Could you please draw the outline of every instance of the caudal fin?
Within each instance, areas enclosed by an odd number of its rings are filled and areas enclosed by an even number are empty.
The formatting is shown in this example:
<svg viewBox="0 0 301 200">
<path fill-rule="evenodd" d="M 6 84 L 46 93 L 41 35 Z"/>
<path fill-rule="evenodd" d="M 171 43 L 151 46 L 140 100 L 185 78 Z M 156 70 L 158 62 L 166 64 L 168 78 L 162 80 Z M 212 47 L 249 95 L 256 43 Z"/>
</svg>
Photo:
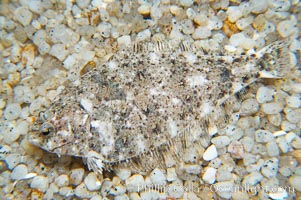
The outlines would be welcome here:
<svg viewBox="0 0 301 200">
<path fill-rule="evenodd" d="M 260 70 L 259 74 L 261 78 L 281 78 L 286 77 L 290 73 L 292 68 L 290 56 L 288 47 L 291 41 L 287 40 L 281 40 L 273 43 L 265 47 L 259 51 L 255 54 L 258 59 L 259 59 L 258 64 L 260 68 Z"/>
</svg>

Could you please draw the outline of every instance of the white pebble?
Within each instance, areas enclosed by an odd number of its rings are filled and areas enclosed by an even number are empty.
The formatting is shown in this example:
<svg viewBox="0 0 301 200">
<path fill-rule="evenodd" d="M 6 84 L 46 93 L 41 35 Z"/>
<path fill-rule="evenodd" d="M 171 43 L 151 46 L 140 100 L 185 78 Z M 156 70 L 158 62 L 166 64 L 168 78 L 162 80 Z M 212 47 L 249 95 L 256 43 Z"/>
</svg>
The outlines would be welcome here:
<svg viewBox="0 0 301 200">
<path fill-rule="evenodd" d="M 142 188 L 144 188 L 144 183 L 145 183 L 144 179 L 142 175 L 134 174 L 136 175 L 134 175 L 130 177 L 125 181 L 128 192 L 137 192 L 141 191 Z"/>
<path fill-rule="evenodd" d="M 288 181 L 291 186 L 298 191 L 301 192 L 301 183 L 300 185 L 301 181 L 301 176 L 295 175 L 294 175 L 290 177 Z"/>
<path fill-rule="evenodd" d="M 20 115 L 22 110 L 20 104 L 16 103 L 11 103 L 13 104 L 8 104 L 5 109 L 4 113 L 4 117 L 8 120 L 12 120 L 17 119 Z"/>
<path fill-rule="evenodd" d="M 301 121 L 301 109 L 297 109 L 285 108 L 284 111 L 286 118 L 289 122 L 293 123 L 297 123 Z"/>
<path fill-rule="evenodd" d="M 193 4 L 194 0 L 180 0 L 180 3 L 182 6 L 189 7 Z"/>
<path fill-rule="evenodd" d="M 212 167 L 207 167 L 205 170 L 205 172 L 202 177 L 202 178 L 205 182 L 209 184 L 213 184 L 214 183 L 216 179 L 216 175 L 217 169 L 216 169 Z"/>
<path fill-rule="evenodd" d="M 79 184 L 75 189 L 75 194 L 77 197 L 84 198 L 91 198 L 92 195 L 88 190 L 85 184 L 83 183 Z"/>
<path fill-rule="evenodd" d="M 298 30 L 297 28 L 296 28 L 294 23 L 290 20 L 283 20 L 285 21 L 281 21 L 277 26 L 277 30 L 281 36 L 285 38 L 299 31 Z"/>
<path fill-rule="evenodd" d="M 101 181 L 99 181 L 95 173 L 93 172 L 91 172 L 85 177 L 84 182 L 88 190 L 92 191 L 99 190 L 101 186 Z"/>
<path fill-rule="evenodd" d="M 232 6 L 228 7 L 228 9 L 226 13 L 228 14 L 228 18 L 230 22 L 234 23 L 235 22 L 240 18 L 242 17 L 242 13 L 239 7 L 237 6 Z"/>
<path fill-rule="evenodd" d="M 289 151 L 290 147 L 290 146 L 285 138 L 285 137 L 282 136 L 282 137 L 277 138 L 276 140 L 281 151 L 281 152 L 286 153 Z"/>
<path fill-rule="evenodd" d="M 295 83 L 291 85 L 292 91 L 295 93 L 301 93 L 301 83 Z"/>
<path fill-rule="evenodd" d="M 74 191 L 72 187 L 68 186 L 70 187 L 65 187 L 67 186 L 60 188 L 59 190 L 59 194 L 66 197 L 73 196 L 74 195 Z"/>
<path fill-rule="evenodd" d="M 121 49 L 127 47 L 129 47 L 131 44 L 132 43 L 131 38 L 129 35 L 125 35 L 123 36 L 122 36 L 117 39 L 118 47 Z"/>
<path fill-rule="evenodd" d="M 145 29 L 147 30 L 144 30 L 138 33 L 137 36 L 136 41 L 139 42 L 144 41 L 150 39 L 151 33 L 149 29 Z"/>
<path fill-rule="evenodd" d="M 69 53 L 68 49 L 66 48 L 64 44 L 56 44 L 52 46 L 50 51 L 49 54 L 55 57 L 61 61 L 62 61 L 66 58 Z"/>
<path fill-rule="evenodd" d="M 293 108 L 299 108 L 301 105 L 301 98 L 294 96 L 290 96 L 286 98 L 286 102 L 288 106 L 288 107 Z"/>
<path fill-rule="evenodd" d="M 41 192 L 45 192 L 48 188 L 48 178 L 44 176 L 37 176 L 35 177 L 34 177 L 30 185 L 31 189 L 32 188 L 38 189 Z"/>
<path fill-rule="evenodd" d="M 234 185 L 233 181 L 222 181 L 224 182 L 219 182 L 215 184 L 214 183 L 214 188 L 215 190 L 219 196 L 226 199 L 230 199 L 232 196 L 233 189 Z"/>
<path fill-rule="evenodd" d="M 271 191 L 273 192 L 269 192 L 269 197 L 275 200 L 284 199 L 286 199 L 288 196 L 288 194 L 285 188 L 281 187 L 277 188 L 277 192 L 276 190 L 275 192 L 276 188 Z"/>
<path fill-rule="evenodd" d="M 279 156 L 280 152 L 279 148 L 276 142 L 269 142 L 266 144 L 267 150 L 268 155 L 272 157 L 277 156 Z"/>
<path fill-rule="evenodd" d="M 70 173 L 70 184 L 75 185 L 77 185 L 81 183 L 82 182 L 85 170 L 82 168 L 75 168 L 77 169 L 72 169 Z"/>
<path fill-rule="evenodd" d="M 241 106 L 240 113 L 240 114 L 244 116 L 245 115 L 251 115 L 255 113 L 259 110 L 259 106 L 258 102 L 254 99 L 248 99 L 244 101 L 243 101 Z"/>
<path fill-rule="evenodd" d="M 177 178 L 177 176 L 175 168 L 168 168 L 167 171 L 167 176 L 166 177 L 167 181 L 171 181 L 169 182 L 176 180 Z"/>
<path fill-rule="evenodd" d="M 192 35 L 193 39 L 203 39 L 207 38 L 211 36 L 211 30 L 206 27 L 197 27 L 199 28 L 195 29 L 194 33 Z"/>
<path fill-rule="evenodd" d="M 181 198 L 183 195 L 184 194 L 183 185 L 182 181 L 176 181 L 172 182 L 168 187 L 168 196 L 170 196 L 176 198 Z"/>
<path fill-rule="evenodd" d="M 37 14 L 41 14 L 44 10 L 44 9 L 43 5 L 41 1 L 33 0 L 29 0 L 28 3 L 29 9 L 33 12 Z"/>
<path fill-rule="evenodd" d="M 244 185 L 253 186 L 260 182 L 263 178 L 263 176 L 257 171 L 255 171 L 251 173 L 244 177 L 242 184 Z"/>
<path fill-rule="evenodd" d="M 18 21 L 24 26 L 25 26 L 29 25 L 32 19 L 32 15 L 34 15 L 25 7 L 20 7 L 18 8 L 17 8 L 14 14 L 14 15 L 17 20 Z"/>
<path fill-rule="evenodd" d="M 238 33 L 231 35 L 230 40 L 230 44 L 235 47 L 238 47 L 242 45 L 246 38 L 246 36 L 241 32 L 239 33 Z"/>
<path fill-rule="evenodd" d="M 278 131 L 273 132 L 274 137 L 277 137 L 282 136 L 287 134 L 288 133 L 282 130 Z"/>
<path fill-rule="evenodd" d="M 279 113 L 271 115 L 267 115 L 267 118 L 269 122 L 275 126 L 279 126 L 281 124 L 282 120 L 281 114 Z"/>
<path fill-rule="evenodd" d="M 201 169 L 200 165 L 196 164 L 185 164 L 182 169 L 187 173 L 190 174 L 199 174 L 201 172 L 202 168 Z"/>
<path fill-rule="evenodd" d="M 69 184 L 69 176 L 65 174 L 63 174 L 61 175 L 55 179 L 55 184 L 59 187 L 68 186 Z"/>
<path fill-rule="evenodd" d="M 261 143 L 271 142 L 274 141 L 274 137 L 272 133 L 268 130 L 264 130 L 260 129 L 261 130 L 257 130 L 255 133 L 255 138 L 256 142 Z"/>
<path fill-rule="evenodd" d="M 280 113 L 283 109 L 283 104 L 279 102 L 270 102 L 272 103 L 268 103 L 262 104 L 261 108 L 263 112 L 269 115 L 270 114 L 275 114 Z"/>
<path fill-rule="evenodd" d="M 21 155 L 19 154 L 9 154 L 5 159 L 5 161 L 9 170 L 10 168 L 11 170 L 17 165 L 21 162 Z"/>
<path fill-rule="evenodd" d="M 268 160 L 266 160 L 262 168 L 261 169 L 262 174 L 266 177 L 269 178 L 275 177 L 277 175 L 278 171 L 278 166 L 279 162 L 278 159 L 274 158 Z"/>
<path fill-rule="evenodd" d="M 216 147 L 217 148 L 222 148 L 226 146 L 230 143 L 230 140 L 228 136 L 217 136 L 219 137 L 215 137 L 211 139 L 211 141 Z"/>
<path fill-rule="evenodd" d="M 158 185 L 165 185 L 166 183 L 166 179 L 165 175 L 163 171 L 156 168 L 156 169 L 153 170 L 150 175 L 150 178 L 153 184 Z"/>
<path fill-rule="evenodd" d="M 262 86 L 264 87 L 260 87 L 257 91 L 256 98 L 259 103 L 265 103 L 270 101 L 273 100 L 275 92 L 273 89 L 266 87 Z"/>
<path fill-rule="evenodd" d="M 268 8 L 268 4 L 267 0 L 253 0 L 251 1 L 251 5 L 252 13 L 253 13 L 257 14 L 262 13 Z"/>
<path fill-rule="evenodd" d="M 126 180 L 129 176 L 130 178 L 131 173 L 131 169 L 129 168 L 117 168 L 115 171 L 116 175 L 122 180 Z"/>
<path fill-rule="evenodd" d="M 274 10 L 279 12 L 288 11 L 291 6 L 291 1 L 283 0 L 268 0 L 268 4 L 270 8 Z"/>
<path fill-rule="evenodd" d="M 26 165 L 22 164 L 21 164 L 17 166 L 16 166 L 13 170 L 10 176 L 11 176 L 11 179 L 16 180 L 20 180 L 24 178 L 24 176 L 25 178 L 28 172 L 28 169 Z"/>
<path fill-rule="evenodd" d="M 206 149 L 206 150 L 203 155 L 203 159 L 207 161 L 209 161 L 215 159 L 218 155 L 217 150 L 215 145 L 214 144 L 210 146 Z"/>
<path fill-rule="evenodd" d="M 293 141 L 292 142 L 292 146 L 296 149 L 301 149 L 301 138 L 299 137 L 295 137 Z M 290 141 L 288 140 L 287 140 L 288 142 Z"/>
<path fill-rule="evenodd" d="M 118 196 L 122 195 L 126 192 L 126 188 L 122 185 L 118 185 L 114 187 L 110 190 L 110 194 L 115 195 L 113 196 Z"/>
<path fill-rule="evenodd" d="M 288 132 L 295 129 L 296 128 L 296 124 L 289 122 L 285 120 L 283 121 L 282 121 L 281 125 L 281 129 L 287 132 Z"/>
</svg>

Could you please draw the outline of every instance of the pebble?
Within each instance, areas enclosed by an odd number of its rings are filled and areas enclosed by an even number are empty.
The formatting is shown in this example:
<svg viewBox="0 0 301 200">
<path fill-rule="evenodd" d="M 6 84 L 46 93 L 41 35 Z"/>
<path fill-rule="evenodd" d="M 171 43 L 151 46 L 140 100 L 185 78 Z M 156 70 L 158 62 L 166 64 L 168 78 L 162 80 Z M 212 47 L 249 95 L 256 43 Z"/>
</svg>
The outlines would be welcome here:
<svg viewBox="0 0 301 200">
<path fill-rule="evenodd" d="M 28 169 L 26 165 L 22 164 L 21 164 L 17 166 L 13 169 L 13 170 L 10 176 L 12 178 L 10 179 L 16 180 L 20 180 L 26 177 L 27 173 L 28 173 Z"/>
<path fill-rule="evenodd" d="M 241 106 L 240 113 L 242 116 L 247 115 L 251 115 L 256 113 L 259 109 L 259 105 L 257 101 L 255 100 L 257 99 L 248 99 L 244 101 L 243 101 Z"/>
<path fill-rule="evenodd" d="M 126 187 L 128 192 L 137 192 L 141 191 L 144 187 L 145 181 L 142 175 L 136 174 L 132 176 L 125 180 L 127 181 L 125 181 Z"/>
<path fill-rule="evenodd" d="M 290 147 L 290 146 L 285 138 L 285 137 L 282 136 L 282 137 L 277 138 L 276 141 L 277 142 L 279 147 L 281 151 L 281 152 L 286 153 L 289 151 Z"/>
<path fill-rule="evenodd" d="M 145 29 L 147 30 L 144 30 L 138 33 L 136 39 L 137 43 L 138 42 L 144 41 L 150 39 L 151 33 L 149 29 Z"/>
<path fill-rule="evenodd" d="M 255 143 L 253 138 L 247 137 L 245 137 L 241 139 L 241 142 L 243 146 L 245 151 L 247 152 L 251 152 L 252 148 L 253 150 L 254 144 Z"/>
<path fill-rule="evenodd" d="M 255 171 L 251 173 L 244 177 L 242 184 L 243 185 L 251 186 L 255 186 L 258 183 L 263 179 L 263 176 L 257 171 Z"/>
<path fill-rule="evenodd" d="M 289 122 L 293 123 L 297 123 L 301 121 L 301 109 L 295 109 L 289 108 L 285 108 L 284 111 L 286 118 Z"/>
<path fill-rule="evenodd" d="M 298 30 L 295 26 L 294 22 L 291 21 L 293 20 L 286 20 L 282 21 L 278 24 L 277 29 L 278 33 L 284 38 L 285 38 L 297 32 L 298 32 Z"/>
<path fill-rule="evenodd" d="M 232 180 L 233 178 L 232 174 L 231 173 L 226 165 L 221 166 L 220 168 L 218 168 L 216 177 L 217 181 L 217 182 L 228 181 Z"/>
<path fill-rule="evenodd" d="M 115 196 L 123 195 L 126 191 L 126 188 L 122 185 L 118 185 L 114 187 L 110 190 L 110 194 L 114 195 Z"/>
<path fill-rule="evenodd" d="M 226 146 L 230 143 L 230 140 L 228 136 L 219 136 L 212 138 L 211 141 L 216 147 L 217 148 L 222 148 Z"/>
<path fill-rule="evenodd" d="M 282 111 L 283 109 L 283 104 L 279 102 L 270 102 L 272 103 L 268 103 L 262 104 L 261 108 L 264 113 L 267 114 L 276 114 Z"/>
<path fill-rule="evenodd" d="M 267 150 L 268 155 L 272 157 L 279 156 L 280 152 L 279 148 L 276 142 L 269 142 L 266 144 Z"/>
<path fill-rule="evenodd" d="M 255 138 L 256 142 L 261 143 L 271 142 L 274 141 L 274 135 L 268 130 L 264 130 L 260 129 L 256 131 L 255 134 Z"/>
<path fill-rule="evenodd" d="M 83 183 L 79 184 L 75 189 L 75 192 L 74 192 L 77 197 L 82 198 L 91 198 L 92 195 L 88 190 L 85 184 Z"/>
<path fill-rule="evenodd" d="M 24 26 L 25 26 L 29 25 L 32 19 L 33 15 L 28 9 L 29 8 L 24 7 L 20 7 L 16 9 L 14 13 L 14 17 L 16 18 L 18 22 L 22 24 Z"/>
<path fill-rule="evenodd" d="M 118 177 L 122 180 L 126 180 L 129 176 L 130 178 L 131 173 L 131 169 L 129 168 L 118 168 L 114 171 Z"/>
<path fill-rule="evenodd" d="M 288 181 L 291 186 L 296 190 L 300 192 L 301 192 L 301 183 L 300 185 L 301 181 L 301 176 L 295 175 L 294 175 L 290 177 Z"/>
<path fill-rule="evenodd" d="M 238 19 L 242 17 L 242 13 L 239 7 L 237 6 L 230 6 L 229 8 L 228 6 L 227 12 L 229 21 L 232 23 L 236 22 Z"/>
<path fill-rule="evenodd" d="M 55 57 L 61 61 L 65 61 L 63 60 L 68 56 L 69 52 L 67 48 L 66 48 L 64 44 L 54 44 L 51 48 L 49 54 Z"/>
<path fill-rule="evenodd" d="M 281 124 L 281 129 L 287 132 L 294 130 L 296 128 L 296 124 L 290 122 L 285 120 L 283 120 Z"/>
<path fill-rule="evenodd" d="M 184 169 L 186 173 L 191 174 L 198 174 L 200 173 L 202 169 L 200 165 L 196 164 L 185 164 L 183 168 Z"/>
<path fill-rule="evenodd" d="M 189 7 L 194 3 L 194 0 L 180 0 L 180 3 L 182 6 Z"/>
<path fill-rule="evenodd" d="M 142 15 L 149 15 L 151 10 L 151 6 L 146 4 L 144 4 L 138 7 L 138 13 Z"/>
<path fill-rule="evenodd" d="M 293 157 L 297 160 L 300 165 L 301 163 L 301 150 L 294 150 L 292 153 Z"/>
<path fill-rule="evenodd" d="M 184 192 L 183 188 L 184 188 L 182 181 L 178 180 L 174 181 L 172 183 L 168 185 L 168 193 L 167 191 L 168 196 L 175 198 L 181 198 L 183 196 Z"/>
<path fill-rule="evenodd" d="M 215 182 L 216 178 L 217 169 L 216 169 L 212 167 L 207 167 L 205 170 L 205 172 L 202 177 L 202 178 L 205 182 L 209 184 L 213 184 Z"/>
<path fill-rule="evenodd" d="M 286 98 L 286 102 L 288 107 L 293 108 L 299 108 L 301 105 L 301 98 L 294 96 L 290 96 Z"/>
<path fill-rule="evenodd" d="M 249 200 L 249 196 L 247 192 L 241 191 L 237 190 L 239 191 L 235 191 L 235 189 L 232 194 L 232 199 L 235 200 Z"/>
<path fill-rule="evenodd" d="M 262 168 L 261 167 L 261 172 L 265 177 L 270 178 L 275 177 L 277 175 L 278 171 L 278 166 L 279 162 L 278 159 L 274 158 L 272 158 L 270 159 L 265 161 L 265 162 Z"/>
<path fill-rule="evenodd" d="M 100 189 L 101 183 L 98 179 L 95 173 L 93 172 L 91 172 L 85 177 L 84 182 L 85 183 L 87 188 L 91 191 L 98 190 Z"/>
<path fill-rule="evenodd" d="M 291 2 L 290 1 L 282 0 L 268 0 L 268 4 L 270 8 L 274 10 L 279 12 L 288 11 L 291 6 Z"/>
<path fill-rule="evenodd" d="M 251 10 L 252 8 L 251 12 L 257 14 L 262 13 L 266 11 L 268 7 L 268 3 L 267 0 L 252 0 L 251 3 Z"/>
<path fill-rule="evenodd" d="M 59 194 L 66 197 L 73 196 L 75 191 L 74 191 L 72 187 L 68 186 L 69 187 L 64 186 L 66 187 L 61 187 L 59 190 Z"/>
<path fill-rule="evenodd" d="M 118 38 L 117 39 L 117 43 L 119 48 L 122 48 L 129 47 L 131 44 L 132 43 L 131 38 L 129 35 L 126 35 L 122 36 Z"/>
<path fill-rule="evenodd" d="M 13 104 L 8 104 L 5 109 L 4 114 L 5 119 L 9 120 L 13 120 L 18 118 L 20 115 L 22 110 L 20 104 L 16 103 L 11 103 Z"/>
<path fill-rule="evenodd" d="M 153 170 L 150 174 L 150 178 L 153 184 L 158 185 L 165 185 L 166 183 L 166 178 L 165 173 L 161 170 L 157 168 Z"/>
<path fill-rule="evenodd" d="M 288 194 L 285 188 L 282 187 L 278 187 L 276 191 L 276 188 L 273 189 L 271 193 L 270 191 L 269 194 L 268 194 L 270 198 L 275 199 L 273 200 L 286 199 L 288 196 Z"/>
<path fill-rule="evenodd" d="M 19 154 L 9 154 L 5 159 L 5 161 L 7 165 L 8 169 L 12 169 L 16 166 L 21 162 L 21 155 Z"/>
<path fill-rule="evenodd" d="M 61 175 L 55 179 L 55 183 L 58 187 L 62 187 L 70 185 L 69 184 L 69 176 L 65 174 L 63 174 Z"/>
<path fill-rule="evenodd" d="M 299 137 L 295 137 L 295 139 L 291 142 L 293 143 L 291 143 L 294 148 L 297 149 L 301 149 L 301 140 L 300 135 Z M 289 143 L 289 140 L 288 141 Z"/>
<path fill-rule="evenodd" d="M 261 87 L 257 90 L 256 98 L 257 100 L 260 104 L 268 102 L 273 100 L 274 99 L 275 91 L 271 88 L 263 86 Z"/>
<path fill-rule="evenodd" d="M 70 173 L 70 184 L 74 185 L 78 185 L 82 182 L 84 175 L 85 170 L 82 168 L 75 168 L 77 169 L 72 169 Z"/>
<path fill-rule="evenodd" d="M 224 182 L 219 182 L 215 184 L 214 185 L 214 189 L 220 197 L 227 199 L 230 199 L 232 196 L 232 192 L 234 191 L 233 189 L 234 185 L 233 181 L 222 181 Z"/>
<path fill-rule="evenodd" d="M 212 32 L 211 34 L 211 30 L 206 27 L 197 27 L 199 28 L 195 29 L 194 33 L 192 34 L 192 38 L 197 40 L 198 39 L 205 39 L 211 36 Z"/>
<path fill-rule="evenodd" d="M 206 161 L 209 161 L 215 159 L 218 155 L 216 147 L 213 143 L 212 145 L 207 148 L 203 155 L 203 159 Z"/>
<path fill-rule="evenodd" d="M 244 148 L 242 143 L 238 141 L 234 141 L 230 143 L 227 150 L 229 150 L 227 151 L 231 154 L 232 158 L 240 159 L 243 158 L 244 154 Z"/>
<path fill-rule="evenodd" d="M 31 184 L 30 185 L 31 188 L 34 188 L 40 191 L 41 192 L 45 192 L 48 188 L 48 178 L 44 176 L 35 176 L 32 180 Z"/>
<path fill-rule="evenodd" d="M 279 113 L 271 115 L 267 115 L 267 118 L 269 122 L 275 126 L 279 126 L 281 124 L 282 120 L 281 114 Z"/>
<path fill-rule="evenodd" d="M 171 182 L 176 180 L 177 178 L 177 176 L 175 168 L 169 168 L 167 169 L 167 173 L 166 177 L 167 181 Z"/>
</svg>

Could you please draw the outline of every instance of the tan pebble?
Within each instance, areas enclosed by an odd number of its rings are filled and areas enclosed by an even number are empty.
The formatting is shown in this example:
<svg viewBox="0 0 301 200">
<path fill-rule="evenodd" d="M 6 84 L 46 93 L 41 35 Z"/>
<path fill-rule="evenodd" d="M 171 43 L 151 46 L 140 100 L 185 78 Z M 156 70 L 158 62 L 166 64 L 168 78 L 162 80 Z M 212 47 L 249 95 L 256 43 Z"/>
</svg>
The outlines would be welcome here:
<svg viewBox="0 0 301 200">
<path fill-rule="evenodd" d="M 292 152 L 292 154 L 298 162 L 300 165 L 301 163 L 301 150 L 296 150 Z"/>
<path fill-rule="evenodd" d="M 148 5 L 140 5 L 142 6 L 138 7 L 138 13 L 144 15 L 149 15 L 150 13 L 151 7 Z"/>
<path fill-rule="evenodd" d="M 200 26 L 204 26 L 208 25 L 209 21 L 208 17 L 204 14 L 200 13 L 196 15 L 193 20 L 196 24 Z"/>
</svg>

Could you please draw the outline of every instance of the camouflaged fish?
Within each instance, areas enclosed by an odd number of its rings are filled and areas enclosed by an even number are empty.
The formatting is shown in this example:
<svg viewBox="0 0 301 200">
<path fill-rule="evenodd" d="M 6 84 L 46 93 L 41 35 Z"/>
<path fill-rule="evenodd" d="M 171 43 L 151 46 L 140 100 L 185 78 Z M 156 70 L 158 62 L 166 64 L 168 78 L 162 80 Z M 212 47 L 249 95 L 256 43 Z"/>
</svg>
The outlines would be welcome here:
<svg viewBox="0 0 301 200">
<path fill-rule="evenodd" d="M 199 145 L 204 138 L 208 138 L 207 127 L 213 125 L 220 127 L 224 127 L 233 113 L 232 103 L 238 100 L 235 95 L 250 85 L 254 85 L 263 77 L 274 78 L 285 77 L 290 71 L 288 52 L 287 48 L 288 42 L 281 40 L 271 44 L 251 55 L 221 54 L 221 53 L 198 50 L 187 42 L 165 42 L 136 44 L 131 47 L 119 51 L 108 61 L 83 75 L 77 83 L 67 86 L 50 108 L 41 113 L 33 128 L 29 140 L 34 144 L 48 151 L 61 155 L 79 156 L 87 159 L 88 168 L 102 174 L 103 169 L 109 170 L 116 164 L 126 164 L 139 171 L 152 169 L 164 165 L 164 161 L 170 156 L 180 163 L 185 149 Z"/>
</svg>

